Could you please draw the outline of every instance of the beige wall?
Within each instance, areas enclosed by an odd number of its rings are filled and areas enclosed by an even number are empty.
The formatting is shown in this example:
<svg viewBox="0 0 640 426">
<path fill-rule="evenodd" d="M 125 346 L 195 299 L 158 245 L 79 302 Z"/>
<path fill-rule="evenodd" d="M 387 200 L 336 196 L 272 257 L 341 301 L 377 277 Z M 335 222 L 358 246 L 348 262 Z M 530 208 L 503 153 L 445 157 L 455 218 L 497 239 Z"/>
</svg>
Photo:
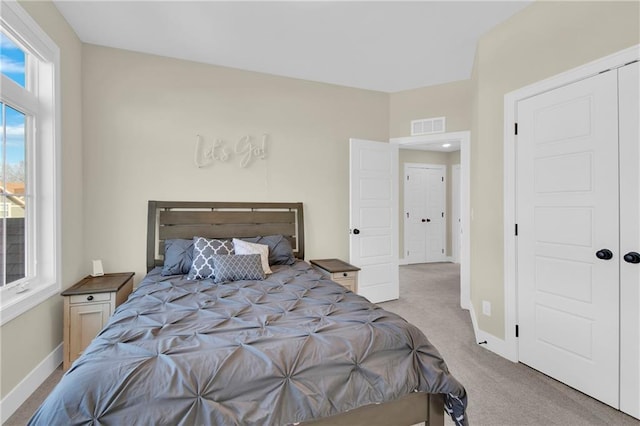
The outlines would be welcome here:
<svg viewBox="0 0 640 426">
<path fill-rule="evenodd" d="M 451 199 L 452 189 L 451 184 L 452 166 L 456 164 L 460 164 L 460 151 L 448 152 L 444 152 L 400 149 L 399 152 L 399 248 L 399 257 L 401 260 L 405 258 L 404 239 L 404 205 L 405 163 L 412 163 L 447 165 L 445 180 L 446 180 L 446 207 L 447 211 L 446 232 L 446 242 L 447 246 L 445 255 L 452 256 L 452 250 L 451 225 L 449 219 L 451 217 L 452 209 Z"/>
<path fill-rule="evenodd" d="M 640 2 L 610 2 L 536 2 L 483 36 L 479 42 L 473 74 L 473 116 L 471 154 L 471 205 L 474 219 L 471 224 L 471 291 L 474 310 L 478 314 L 478 328 L 504 339 L 503 244 L 503 133 L 504 95 L 511 91 L 631 46 L 640 42 Z M 492 317 L 481 315 L 481 300 L 486 300 L 492 303 Z"/>
<path fill-rule="evenodd" d="M 389 100 L 387 94 L 248 72 L 85 44 L 83 50 L 83 140 L 85 172 L 84 212 L 85 259 L 102 259 L 106 272 L 135 270 L 137 282 L 145 274 L 146 200 L 277 201 L 303 202 L 305 206 L 306 258 L 329 257 L 348 259 L 348 141 L 350 137 L 388 141 Z M 265 132 L 269 135 L 267 160 L 255 160 L 247 169 L 239 168 L 239 158 L 198 170 L 193 163 L 196 134 L 202 135 L 206 143 L 220 137 L 231 146 L 245 134 L 258 138 Z"/>
<path fill-rule="evenodd" d="M 81 42 L 51 2 L 36 2 L 31 1 L 20 3 L 59 47 L 61 55 L 62 151 L 61 169 L 62 181 L 62 287 L 67 288 L 89 271 L 84 261 L 82 230 L 83 215 L 82 152 L 81 127 L 82 115 L 80 87 L 81 75 Z M 62 342 L 62 297 L 54 296 L 34 308 L 0 327 L 0 355 L 1 361 L 0 398 L 4 398 L 13 388 Z"/>
<path fill-rule="evenodd" d="M 389 103 L 390 109 L 389 120 L 390 138 L 411 136 L 410 125 L 412 120 L 446 116 L 446 132 L 466 131 L 470 129 L 472 112 L 471 107 L 472 85 L 469 79 L 449 83 L 393 93 L 389 95 Z"/>
</svg>

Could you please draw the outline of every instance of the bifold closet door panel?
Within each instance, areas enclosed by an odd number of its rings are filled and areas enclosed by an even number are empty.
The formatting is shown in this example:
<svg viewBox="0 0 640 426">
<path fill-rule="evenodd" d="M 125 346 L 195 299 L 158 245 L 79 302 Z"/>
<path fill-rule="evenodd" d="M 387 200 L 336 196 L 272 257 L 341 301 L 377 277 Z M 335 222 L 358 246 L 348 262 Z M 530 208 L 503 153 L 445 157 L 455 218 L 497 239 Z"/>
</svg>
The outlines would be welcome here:
<svg viewBox="0 0 640 426">
<path fill-rule="evenodd" d="M 632 253 L 640 253 L 640 135 L 639 127 L 640 117 L 639 99 L 640 95 L 640 64 L 636 63 L 619 68 L 619 153 L 620 169 L 619 173 L 620 187 L 620 314 L 621 321 L 620 334 L 620 410 L 640 419 L 640 263 L 632 263 L 638 259 Z"/>
<path fill-rule="evenodd" d="M 516 183 L 518 236 L 517 241 L 519 352 L 520 361 L 613 407 L 619 408 L 619 291 L 618 104 L 618 79 L 616 70 L 607 72 L 522 100 L 518 102 L 517 171 Z"/>
</svg>

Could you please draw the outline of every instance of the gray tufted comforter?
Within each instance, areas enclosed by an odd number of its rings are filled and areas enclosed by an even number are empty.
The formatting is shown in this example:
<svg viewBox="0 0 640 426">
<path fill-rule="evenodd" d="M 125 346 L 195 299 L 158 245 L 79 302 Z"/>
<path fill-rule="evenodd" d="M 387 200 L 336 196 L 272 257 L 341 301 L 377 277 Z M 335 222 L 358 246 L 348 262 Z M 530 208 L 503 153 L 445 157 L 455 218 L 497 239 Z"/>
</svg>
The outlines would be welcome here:
<svg viewBox="0 0 640 426">
<path fill-rule="evenodd" d="M 117 425 L 283 425 L 333 415 L 365 405 L 393 400 L 416 390 L 444 394 L 446 408 L 456 424 L 468 424 L 465 414 L 466 390 L 450 374 L 438 352 L 418 329 L 399 317 L 323 278 L 307 263 L 300 261 L 291 266 L 273 266 L 274 272 L 263 281 L 239 281 L 215 285 L 210 280 L 188 281 L 182 276 L 162 277 L 159 267 L 150 272 L 127 302 L 118 307 L 108 324 L 73 365 L 31 419 L 30 424 L 49 425 L 108 424 Z"/>
</svg>

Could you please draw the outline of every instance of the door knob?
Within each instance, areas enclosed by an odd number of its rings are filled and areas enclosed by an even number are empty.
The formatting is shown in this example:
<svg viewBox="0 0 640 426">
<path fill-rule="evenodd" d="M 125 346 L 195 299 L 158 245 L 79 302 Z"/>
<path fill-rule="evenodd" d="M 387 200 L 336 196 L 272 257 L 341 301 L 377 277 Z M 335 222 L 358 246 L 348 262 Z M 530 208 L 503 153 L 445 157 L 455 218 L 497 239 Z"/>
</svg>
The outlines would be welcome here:
<svg viewBox="0 0 640 426">
<path fill-rule="evenodd" d="M 613 257 L 613 253 L 608 249 L 602 249 L 596 252 L 597 259 L 598 258 L 602 260 L 609 260 Z"/>
<path fill-rule="evenodd" d="M 630 252 L 626 254 L 625 254 L 623 258 L 626 262 L 631 263 L 637 264 L 640 263 L 640 254 L 636 252 Z"/>
<path fill-rule="evenodd" d="M 353 234 L 358 235 L 360 232 L 360 230 L 356 228 L 354 229 L 353 230 Z"/>
</svg>

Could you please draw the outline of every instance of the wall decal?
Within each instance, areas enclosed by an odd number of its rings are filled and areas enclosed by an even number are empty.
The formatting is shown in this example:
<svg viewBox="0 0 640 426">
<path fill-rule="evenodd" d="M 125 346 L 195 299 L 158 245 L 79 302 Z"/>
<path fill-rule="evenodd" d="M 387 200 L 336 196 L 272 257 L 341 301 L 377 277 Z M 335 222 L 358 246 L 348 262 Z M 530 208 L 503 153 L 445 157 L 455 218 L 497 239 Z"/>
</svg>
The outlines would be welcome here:
<svg viewBox="0 0 640 426">
<path fill-rule="evenodd" d="M 240 167 L 244 168 L 250 165 L 254 158 L 265 159 L 266 157 L 266 145 L 268 134 L 263 134 L 262 142 L 260 146 L 254 145 L 252 141 L 250 136 L 245 136 L 240 139 L 236 144 L 235 149 L 235 153 L 241 156 Z"/>
<path fill-rule="evenodd" d="M 203 141 L 201 135 L 196 135 L 195 154 L 194 160 L 197 167 L 202 168 L 210 165 L 215 161 L 226 162 L 229 158 L 230 154 L 229 151 L 222 140 L 218 139 L 208 146 L 203 146 Z"/>
<path fill-rule="evenodd" d="M 221 139 L 217 139 L 212 143 L 206 144 L 201 135 L 197 134 L 196 139 L 194 155 L 194 160 L 195 164 L 198 168 L 202 168 L 210 166 L 215 162 L 228 162 L 234 154 L 239 158 L 239 167 L 245 168 L 251 165 L 255 159 L 266 159 L 267 155 L 267 144 L 268 134 L 263 134 L 261 143 L 257 143 L 251 135 L 242 136 L 236 143 L 233 151 L 227 146 L 225 141 Z"/>
</svg>

